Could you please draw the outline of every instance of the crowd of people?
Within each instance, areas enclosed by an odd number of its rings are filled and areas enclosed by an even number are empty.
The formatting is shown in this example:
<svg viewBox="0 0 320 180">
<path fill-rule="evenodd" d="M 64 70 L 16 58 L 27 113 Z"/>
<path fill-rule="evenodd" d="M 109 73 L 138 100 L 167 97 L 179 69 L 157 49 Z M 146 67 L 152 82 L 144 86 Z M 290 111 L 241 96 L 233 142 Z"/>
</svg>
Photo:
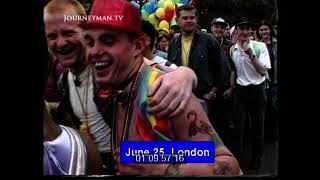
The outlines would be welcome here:
<svg viewBox="0 0 320 180">
<path fill-rule="evenodd" d="M 252 28 L 253 23 L 243 16 L 231 28 L 227 21 L 220 17 L 215 17 L 211 22 L 211 32 L 202 29 L 197 23 L 198 18 L 196 9 L 188 5 L 181 5 L 176 12 L 177 25 L 171 26 L 169 30 L 157 29 L 149 22 L 142 20 L 138 10 L 125 0 L 100 0 L 94 2 L 89 15 L 96 16 L 105 16 L 120 15 L 124 17 L 120 20 L 64 21 L 64 15 L 77 16 L 87 16 L 83 7 L 77 0 L 50 0 L 44 8 L 44 19 L 49 57 L 49 72 L 45 95 L 44 132 L 44 175 L 85 175 L 94 174 L 117 175 L 178 175 L 182 176 L 243 175 L 243 159 L 247 160 L 243 153 L 245 139 L 249 139 L 252 154 L 248 169 L 260 169 L 265 135 L 276 141 L 277 137 L 278 110 L 277 105 L 277 42 L 273 27 L 266 21 L 261 21 L 256 32 Z M 215 142 L 215 164 L 120 164 L 120 141 L 142 141 L 202 141 L 211 140 Z M 189 120 L 191 114 L 196 116 Z"/>
</svg>

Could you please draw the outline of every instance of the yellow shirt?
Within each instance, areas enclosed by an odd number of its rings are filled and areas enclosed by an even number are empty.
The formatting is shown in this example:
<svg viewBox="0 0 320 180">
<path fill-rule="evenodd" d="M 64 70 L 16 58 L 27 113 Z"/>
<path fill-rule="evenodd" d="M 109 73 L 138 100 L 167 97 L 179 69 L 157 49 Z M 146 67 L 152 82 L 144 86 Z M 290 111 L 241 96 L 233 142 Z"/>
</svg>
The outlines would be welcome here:
<svg viewBox="0 0 320 180">
<path fill-rule="evenodd" d="M 191 45 L 193 38 L 193 33 L 192 35 L 186 36 L 182 36 L 182 40 L 181 38 L 182 44 L 182 54 L 181 56 L 182 60 L 182 65 L 184 66 L 188 66 L 189 60 L 189 55 L 191 47 Z"/>
</svg>

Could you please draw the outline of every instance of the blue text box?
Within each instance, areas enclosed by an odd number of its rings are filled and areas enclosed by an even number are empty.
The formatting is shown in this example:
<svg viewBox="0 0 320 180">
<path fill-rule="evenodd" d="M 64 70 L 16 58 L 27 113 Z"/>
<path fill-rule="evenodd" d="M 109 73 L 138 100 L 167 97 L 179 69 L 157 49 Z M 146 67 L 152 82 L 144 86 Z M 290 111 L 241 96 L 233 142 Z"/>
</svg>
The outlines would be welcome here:
<svg viewBox="0 0 320 180">
<path fill-rule="evenodd" d="M 214 163 L 214 141 L 122 141 L 120 145 L 120 163 Z"/>
</svg>

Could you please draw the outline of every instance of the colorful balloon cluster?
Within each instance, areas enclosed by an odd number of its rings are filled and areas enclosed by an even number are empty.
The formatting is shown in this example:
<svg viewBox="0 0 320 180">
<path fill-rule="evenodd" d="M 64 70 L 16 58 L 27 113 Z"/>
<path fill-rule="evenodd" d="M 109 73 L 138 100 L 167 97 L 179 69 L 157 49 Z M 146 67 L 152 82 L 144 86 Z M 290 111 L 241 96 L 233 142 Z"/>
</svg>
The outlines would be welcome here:
<svg viewBox="0 0 320 180">
<path fill-rule="evenodd" d="M 159 30 L 161 29 L 166 31 L 169 32 L 169 27 L 177 24 L 175 20 L 176 15 L 175 13 L 175 9 L 183 5 L 187 5 L 188 4 L 190 0 L 149 0 L 148 2 L 143 5 L 141 10 L 142 18 L 147 21 L 148 21 L 152 24 L 153 24 L 156 29 Z"/>
</svg>

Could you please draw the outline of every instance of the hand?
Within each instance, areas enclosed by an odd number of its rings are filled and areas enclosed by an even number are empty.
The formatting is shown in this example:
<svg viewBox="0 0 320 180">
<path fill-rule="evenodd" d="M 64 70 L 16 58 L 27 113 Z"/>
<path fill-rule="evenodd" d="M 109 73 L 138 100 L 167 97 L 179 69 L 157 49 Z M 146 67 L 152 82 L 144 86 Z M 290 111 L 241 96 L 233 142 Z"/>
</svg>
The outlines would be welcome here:
<svg viewBox="0 0 320 180">
<path fill-rule="evenodd" d="M 249 55 L 249 57 L 253 56 L 254 55 L 252 49 L 248 46 L 248 42 L 244 41 L 246 42 L 243 42 L 242 47 L 244 52 L 248 55 Z"/>
<path fill-rule="evenodd" d="M 216 92 L 215 91 L 211 91 L 211 92 L 205 94 L 203 97 L 205 100 L 210 101 L 214 100 L 216 97 Z"/>
<path fill-rule="evenodd" d="M 233 91 L 234 89 L 235 88 L 231 87 L 223 93 L 223 97 L 226 98 L 231 97 L 233 95 Z"/>
<path fill-rule="evenodd" d="M 179 114 L 183 111 L 190 100 L 192 93 L 193 86 L 195 75 L 194 77 L 194 72 L 186 68 L 179 68 L 178 69 L 170 72 L 161 76 L 156 80 L 152 86 L 149 91 L 150 102 L 148 110 L 149 112 L 161 117 L 162 116 L 166 116 L 173 117 Z"/>
</svg>

